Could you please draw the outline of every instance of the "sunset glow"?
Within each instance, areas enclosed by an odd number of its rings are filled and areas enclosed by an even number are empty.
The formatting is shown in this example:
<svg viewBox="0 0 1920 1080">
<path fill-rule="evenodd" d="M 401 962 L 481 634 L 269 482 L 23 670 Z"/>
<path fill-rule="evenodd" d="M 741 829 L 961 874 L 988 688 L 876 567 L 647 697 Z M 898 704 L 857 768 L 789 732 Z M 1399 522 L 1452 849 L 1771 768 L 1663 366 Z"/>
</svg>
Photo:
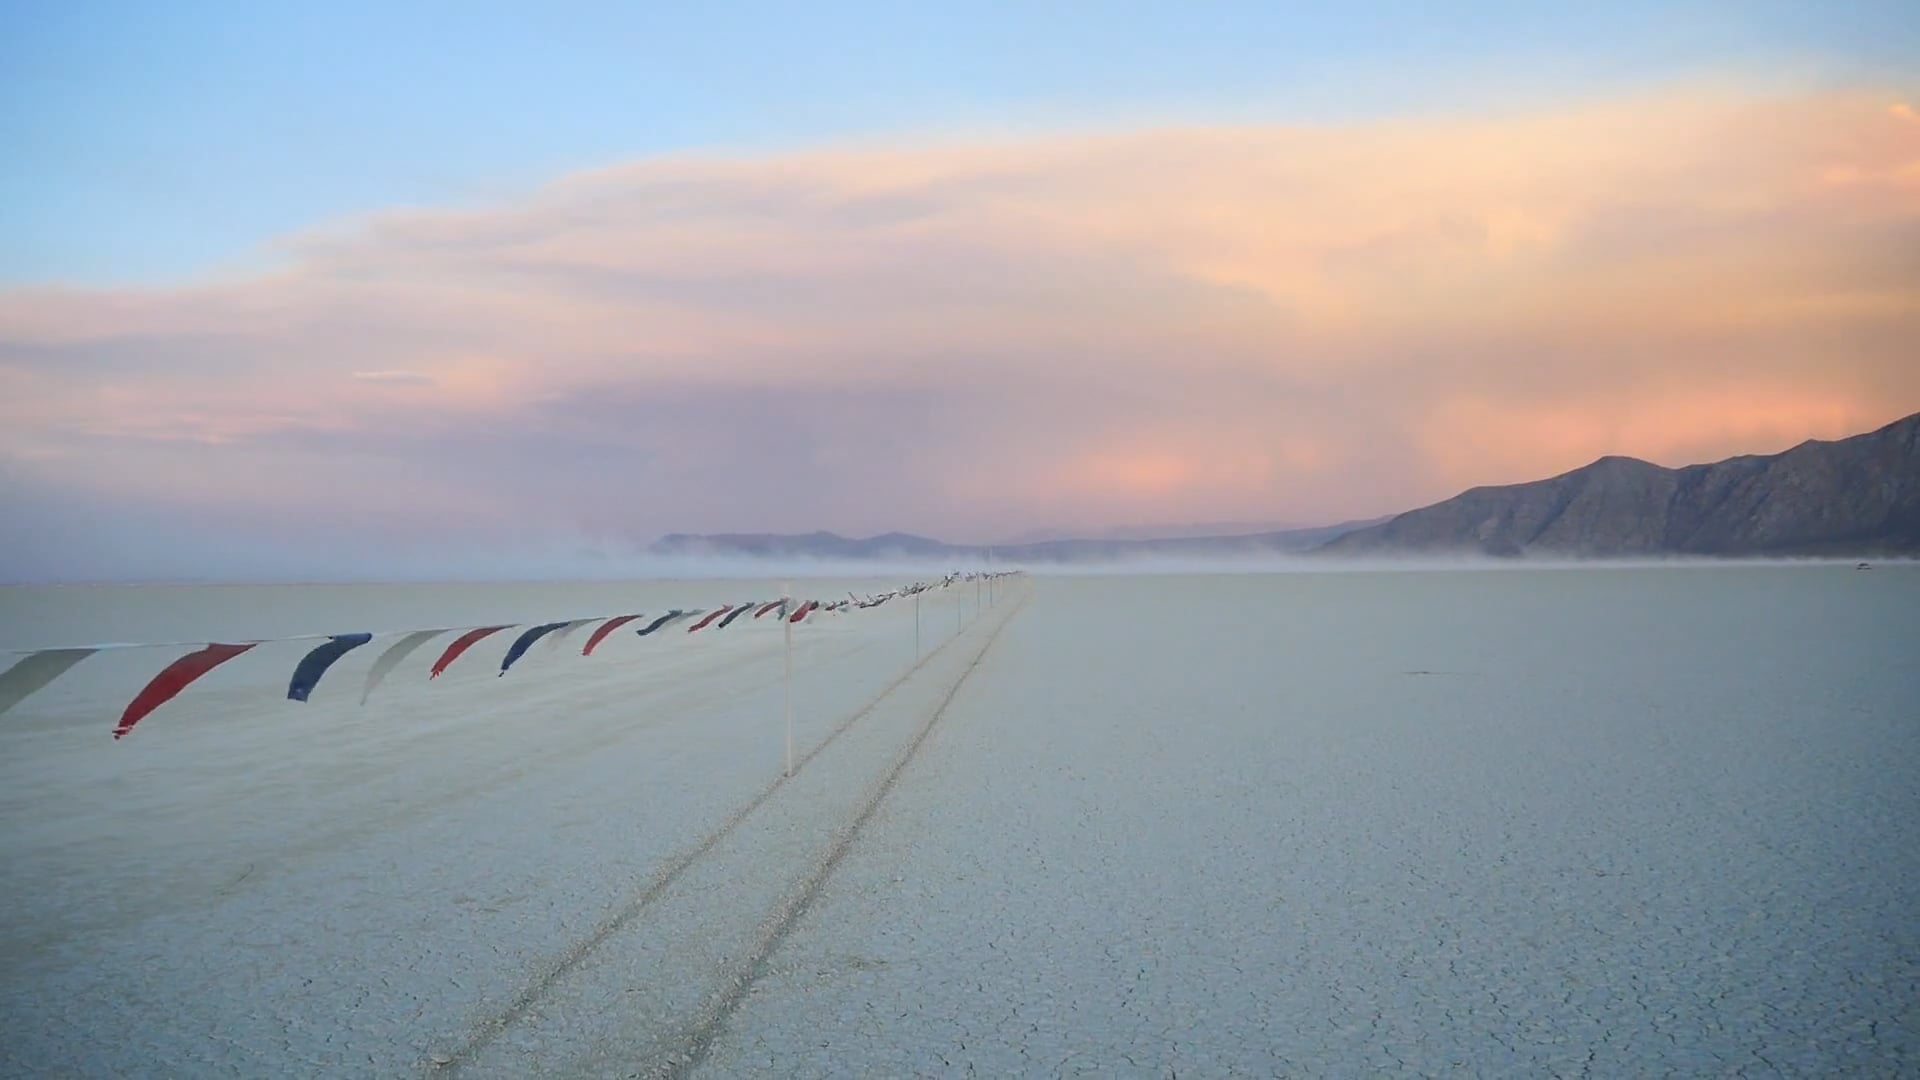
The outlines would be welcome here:
<svg viewBox="0 0 1920 1080">
<path fill-rule="evenodd" d="M 665 531 L 919 531 L 971 541 L 1029 530 L 1208 520 L 1327 522 L 1404 510 L 1479 484 L 1530 480 L 1617 453 L 1675 465 L 1857 433 L 1920 409 L 1920 122 L 1900 89 L 1770 89 L 1723 81 L 1608 90 L 1530 106 L 1299 123 L 1181 121 L 855 140 L 824 137 L 776 149 L 656 151 L 553 175 L 511 193 L 332 217 L 262 238 L 253 264 L 130 284 L 17 280 L 0 290 L 0 469 L 12 505 L 110 528 L 121 511 L 191 519 L 203 507 L 271 533 L 346 521 L 377 535 L 421 538 L 549 526 L 556 535 L 647 538 Z"/>
</svg>

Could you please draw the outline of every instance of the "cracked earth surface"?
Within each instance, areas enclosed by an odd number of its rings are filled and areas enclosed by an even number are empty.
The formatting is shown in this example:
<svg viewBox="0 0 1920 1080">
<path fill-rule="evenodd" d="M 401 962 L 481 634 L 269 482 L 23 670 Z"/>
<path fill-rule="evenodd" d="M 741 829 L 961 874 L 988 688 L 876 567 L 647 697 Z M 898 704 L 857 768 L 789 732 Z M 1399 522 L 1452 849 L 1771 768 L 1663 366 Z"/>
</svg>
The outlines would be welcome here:
<svg viewBox="0 0 1920 1080">
<path fill-rule="evenodd" d="M 1920 636 L 1920 574 L 1881 598 L 1807 571 L 1659 571 L 1548 575 L 1407 576 L 1380 591 L 1343 579 L 1048 582 L 918 758 L 732 1020 L 710 1060 L 710 1075 L 1037 1075 L 1911 1075 L 1920 1062 Z M 1459 679 L 1408 678 L 1408 670 L 1455 671 Z"/>
<path fill-rule="evenodd" d="M 407 714 L 314 713 L 339 725 L 288 724 L 237 746 L 231 720 L 177 715 L 140 770 L 84 778 L 126 804 L 86 828 L 32 815 L 64 782 L 64 717 L 28 716 L 7 769 L 9 919 L 0 982 L 0 1072 L 141 1075 L 699 1076 L 1913 1075 L 1920 1051 L 1920 570 L 1887 566 L 1868 581 L 1830 568 L 1039 578 L 976 613 L 952 597 L 929 607 L 927 656 L 913 662 L 910 610 L 826 626 L 801 648 L 795 774 L 780 770 L 776 637 L 741 634 L 634 656 L 658 667 L 499 683 L 477 678 L 401 700 Z"/>
</svg>

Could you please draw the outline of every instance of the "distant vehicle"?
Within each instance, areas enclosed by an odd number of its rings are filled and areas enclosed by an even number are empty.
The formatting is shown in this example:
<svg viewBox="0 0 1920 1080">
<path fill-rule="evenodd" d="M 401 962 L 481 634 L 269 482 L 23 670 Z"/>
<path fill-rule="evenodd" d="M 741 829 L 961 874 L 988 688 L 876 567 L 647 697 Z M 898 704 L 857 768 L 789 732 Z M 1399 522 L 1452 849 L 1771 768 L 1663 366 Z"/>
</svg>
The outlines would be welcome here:
<svg viewBox="0 0 1920 1080">
<path fill-rule="evenodd" d="M 1856 571 L 1864 571 L 1874 569 L 1869 562 L 1861 562 L 1856 565 Z"/>
</svg>

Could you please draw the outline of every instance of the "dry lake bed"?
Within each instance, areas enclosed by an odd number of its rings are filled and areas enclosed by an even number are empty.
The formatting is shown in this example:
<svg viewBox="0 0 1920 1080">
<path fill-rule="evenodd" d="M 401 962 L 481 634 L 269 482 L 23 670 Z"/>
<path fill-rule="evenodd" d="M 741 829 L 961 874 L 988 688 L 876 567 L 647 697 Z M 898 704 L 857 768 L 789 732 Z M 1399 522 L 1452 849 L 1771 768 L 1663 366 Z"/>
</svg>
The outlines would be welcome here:
<svg viewBox="0 0 1920 1080">
<path fill-rule="evenodd" d="M 985 591 L 969 584 L 793 627 L 793 774 L 786 775 L 782 630 L 770 620 L 641 638 L 622 631 L 586 659 L 573 638 L 495 677 L 506 634 L 429 682 L 427 649 L 360 705 L 372 648 L 348 654 L 305 706 L 283 700 L 300 645 L 265 645 L 216 670 L 117 742 L 108 735 L 128 697 L 181 650 L 103 652 L 0 718 L 0 777 L 0 1074 L 108 1076 L 947 1075 L 1913 1075 L 1920 1070 L 1920 566 L 1805 565 L 1027 577 Z M 715 605 L 778 595 L 778 582 L 606 585 L 0 589 L 0 647 L 400 629 Z M 825 599 L 900 582 L 797 582 Z"/>
</svg>

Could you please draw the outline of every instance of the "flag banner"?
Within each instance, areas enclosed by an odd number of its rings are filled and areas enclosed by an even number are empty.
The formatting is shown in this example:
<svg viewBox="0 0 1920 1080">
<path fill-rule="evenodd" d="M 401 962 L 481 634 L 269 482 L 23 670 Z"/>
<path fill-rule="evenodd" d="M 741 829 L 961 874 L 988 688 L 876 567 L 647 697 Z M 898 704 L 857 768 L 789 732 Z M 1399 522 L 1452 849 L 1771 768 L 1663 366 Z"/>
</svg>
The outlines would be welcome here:
<svg viewBox="0 0 1920 1080">
<path fill-rule="evenodd" d="M 514 663 L 520 659 L 532 645 L 542 637 L 561 629 L 569 624 L 563 621 L 538 625 L 526 630 L 515 640 L 502 660 L 498 676 L 504 676 Z"/>
<path fill-rule="evenodd" d="M 221 664 L 252 649 L 256 643 L 238 644 L 212 643 L 197 651 L 178 658 L 149 682 L 128 705 L 112 735 L 117 741 L 130 733 L 134 726 L 159 706 L 177 695 L 193 682 Z"/>
<path fill-rule="evenodd" d="M 297 665 L 289 684 L 287 699 L 305 703 L 327 670 L 340 658 L 350 651 L 369 643 L 373 638 L 370 632 L 334 636 L 327 642 L 310 651 Z"/>
<path fill-rule="evenodd" d="M 594 649 L 604 640 L 620 627 L 641 617 L 641 613 L 614 617 L 606 621 L 590 635 L 582 650 L 581 656 L 591 656 Z"/>
<path fill-rule="evenodd" d="M 399 631 L 308 634 L 227 642 L 117 642 L 19 651 L 17 660 L 0 673 L 0 713 L 5 713 L 91 656 L 106 650 L 190 648 L 152 678 L 126 707 L 113 735 L 118 741 L 147 716 L 215 668 L 263 644 L 316 641 L 295 666 L 284 697 L 291 702 L 308 703 L 326 674 L 346 655 L 392 633 L 398 635 L 369 666 L 358 702 L 363 704 L 403 662 L 438 636 L 460 630 L 431 666 L 428 680 L 437 679 L 478 643 L 517 624 L 508 623 L 464 628 L 442 627 Z M 701 608 L 668 610 L 634 632 L 644 638 L 681 621 L 690 621 L 689 635 L 708 627 L 725 628 L 751 614 L 755 620 L 777 610 L 786 626 L 802 623 L 818 613 L 875 607 L 896 596 L 915 595 L 937 586 L 923 582 L 861 600 L 850 592 L 846 600 L 822 601 L 791 598 Z M 503 676 L 544 638 L 556 652 L 568 636 L 591 623 L 598 623 L 580 652 L 589 657 L 614 631 L 645 618 L 641 613 L 553 621 L 526 627 L 507 649 L 496 675 Z M 945 576 L 938 587 L 949 587 L 957 581 L 1009 577 L 1011 573 Z"/>
<path fill-rule="evenodd" d="M 675 609 L 659 617 L 648 625 L 636 631 L 636 636 L 645 637 L 659 630 L 669 623 L 683 616 L 685 612 Z"/>
<path fill-rule="evenodd" d="M 0 675 L 0 715 L 4 713 L 18 702 L 52 682 L 76 664 L 99 650 L 92 648 L 47 649 L 28 654 Z"/>
<path fill-rule="evenodd" d="M 481 627 L 470 630 L 450 644 L 433 666 L 430 672 L 429 679 L 438 678 L 454 662 L 473 645 L 486 637 L 503 630 L 510 628 L 510 625 L 498 625 L 487 627 Z"/>
<path fill-rule="evenodd" d="M 360 701 L 364 705 L 371 693 L 404 659 L 433 638 L 443 633 L 449 632 L 447 628 L 415 630 L 407 634 L 378 657 L 368 674 Z"/>
</svg>

